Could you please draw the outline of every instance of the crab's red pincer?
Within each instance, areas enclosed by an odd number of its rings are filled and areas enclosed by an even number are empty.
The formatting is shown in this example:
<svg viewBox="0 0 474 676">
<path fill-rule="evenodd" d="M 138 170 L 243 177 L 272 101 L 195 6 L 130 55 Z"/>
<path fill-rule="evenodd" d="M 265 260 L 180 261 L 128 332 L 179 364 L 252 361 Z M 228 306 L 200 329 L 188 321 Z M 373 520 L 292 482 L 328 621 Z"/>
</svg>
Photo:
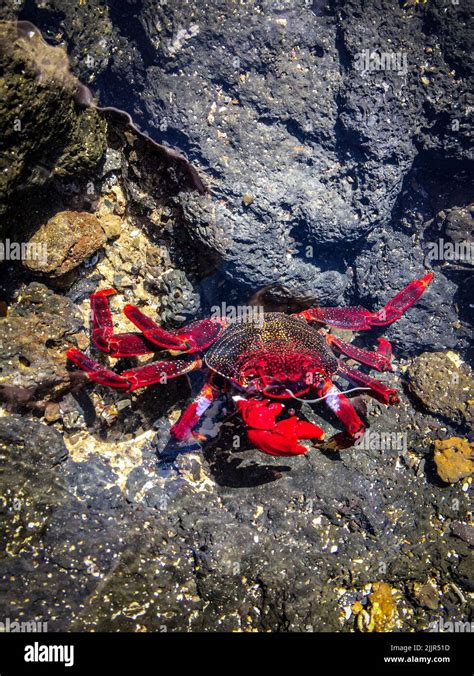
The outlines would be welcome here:
<svg viewBox="0 0 474 676">
<path fill-rule="evenodd" d="M 308 452 L 308 447 L 298 443 L 301 440 L 315 439 L 320 440 L 324 438 L 324 433 L 322 429 L 314 424 L 299 420 L 295 414 L 276 423 L 276 417 L 285 409 L 282 403 L 270 403 L 268 399 L 260 400 L 253 400 L 237 399 L 236 404 L 247 427 L 247 435 L 250 442 L 266 453 L 277 456 L 287 456 L 304 454 Z"/>
</svg>

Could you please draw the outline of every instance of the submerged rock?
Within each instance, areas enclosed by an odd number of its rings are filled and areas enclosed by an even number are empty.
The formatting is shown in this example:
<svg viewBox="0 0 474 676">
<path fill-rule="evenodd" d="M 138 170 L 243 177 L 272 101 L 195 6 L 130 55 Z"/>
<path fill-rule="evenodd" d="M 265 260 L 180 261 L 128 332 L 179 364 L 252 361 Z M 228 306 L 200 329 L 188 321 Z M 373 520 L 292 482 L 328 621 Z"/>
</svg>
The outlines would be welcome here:
<svg viewBox="0 0 474 676">
<path fill-rule="evenodd" d="M 12 22 L 0 22 L 0 66 L 4 79 L 0 104 L 0 132 L 3 142 L 0 178 L 0 213 L 4 213 L 16 194 L 26 189 L 43 185 L 54 177 L 79 175 L 93 169 L 98 163 L 105 149 L 105 136 L 106 124 L 94 109 L 78 109 L 74 99 L 79 83 L 70 71 L 68 57 L 63 47 L 53 47 L 47 44 L 32 25 L 29 31 L 25 25 L 20 29 Z"/>
<path fill-rule="evenodd" d="M 234 420 L 227 420 L 220 437 L 204 447 L 178 448 L 168 456 L 152 447 L 149 434 L 132 427 L 130 434 L 112 434 L 102 425 L 98 439 L 95 426 L 83 416 L 78 431 L 65 432 L 69 456 L 43 476 L 36 468 L 46 457 L 48 465 L 64 455 L 55 435 L 38 423 L 24 429 L 36 446 L 33 452 L 9 431 L 6 444 L 15 443 L 24 462 L 19 475 L 8 468 L 7 481 L 23 486 L 27 474 L 33 507 L 15 518 L 25 518 L 26 527 L 17 534 L 11 521 L 6 523 L 13 555 L 0 560 L 0 577 L 14 576 L 28 592 L 18 598 L 18 586 L 7 585 L 1 601 L 3 615 L 15 618 L 18 614 L 48 618 L 50 630 L 139 631 L 352 631 L 354 618 L 341 619 L 341 594 L 350 596 L 371 582 L 371 597 L 360 621 L 362 630 L 385 631 L 402 626 L 407 630 L 423 630 L 434 616 L 430 613 L 403 615 L 397 606 L 407 602 L 400 591 L 408 580 L 425 580 L 430 576 L 468 584 L 468 543 L 451 533 L 449 524 L 467 509 L 467 497 L 459 486 L 441 486 L 427 480 L 424 472 L 399 461 L 400 449 L 350 448 L 337 456 L 314 450 L 304 457 L 287 460 L 263 455 L 245 445 L 233 449 L 233 435 L 244 432 Z M 402 404 L 372 418 L 373 429 L 410 429 L 410 446 L 418 449 L 422 434 L 414 431 L 412 422 L 425 426 L 426 417 L 414 413 L 402 396 Z M 158 388 L 147 393 L 157 409 L 163 396 Z M 35 523 L 33 543 L 28 545 L 28 523 Z M 0 417 L 0 441 L 3 426 L 10 431 L 9 423 Z M 383 568 L 387 582 L 374 583 Z M 72 412 L 74 405 L 69 396 L 64 402 Z M 455 496 L 460 507 L 451 508 Z"/>
<path fill-rule="evenodd" d="M 0 319 L 0 395 L 12 405 L 23 404 L 41 399 L 50 399 L 71 386 L 73 382 L 83 381 L 83 377 L 68 369 L 64 351 L 71 343 L 80 339 L 83 327 L 81 315 L 77 307 L 68 299 L 58 295 L 41 284 L 33 282 L 22 291 L 19 301 L 13 306 L 8 316 Z"/>
<path fill-rule="evenodd" d="M 35 233 L 28 243 L 45 246 L 47 255 L 46 260 L 27 260 L 23 263 L 30 271 L 45 274 L 52 277 L 59 277 L 69 272 L 78 266 L 105 244 L 106 236 L 97 217 L 93 214 L 85 212 L 67 211 L 61 211 L 51 218 L 35 232 Z"/>
<path fill-rule="evenodd" d="M 16 569 L 17 573 L 23 572 L 31 574 L 43 554 L 41 550 L 41 534 L 50 515 L 62 500 L 63 491 L 58 473 L 58 466 L 66 460 L 68 454 L 60 433 L 36 421 L 32 421 L 16 416 L 0 417 L 0 462 L 2 469 L 2 484 L 0 508 L 0 527 L 3 542 L 8 545 L 9 556 L 2 554 L 3 573 L 6 573 L 5 560 L 16 556 L 25 558 L 24 564 Z M 14 604 L 13 594 L 17 594 L 18 590 L 10 583 L 3 602 Z"/>
<path fill-rule="evenodd" d="M 38 471 L 52 469 L 67 459 L 68 452 L 61 434 L 56 430 L 38 422 L 26 419 L 17 415 L 0 417 L 0 446 L 8 455 L 8 461 L 21 464 L 25 467 L 30 466 Z M 16 486 L 13 482 L 12 487 Z"/>
<path fill-rule="evenodd" d="M 471 371 L 468 365 L 461 362 L 456 354 L 449 352 L 435 352 L 431 353 L 424 353 L 414 359 L 409 366 L 406 372 L 407 380 L 406 385 L 408 390 L 430 413 L 441 416 L 459 425 L 463 424 L 472 425 L 474 418 L 474 382 Z"/>
</svg>

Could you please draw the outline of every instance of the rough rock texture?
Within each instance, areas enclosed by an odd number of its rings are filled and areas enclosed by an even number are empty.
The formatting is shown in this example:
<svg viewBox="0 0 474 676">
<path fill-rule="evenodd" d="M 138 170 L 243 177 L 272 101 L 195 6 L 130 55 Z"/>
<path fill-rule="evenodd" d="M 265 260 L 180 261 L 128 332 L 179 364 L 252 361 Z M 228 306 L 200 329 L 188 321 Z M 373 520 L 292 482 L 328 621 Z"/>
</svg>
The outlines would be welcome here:
<svg viewBox="0 0 474 676">
<path fill-rule="evenodd" d="M 447 485 L 436 473 L 434 442 L 466 433 L 465 391 L 447 387 L 445 361 L 439 386 L 449 394 L 442 401 L 417 368 L 411 381 L 399 356 L 451 349 L 464 353 L 469 335 L 469 269 L 429 258 L 429 246 L 443 236 L 453 240 L 469 232 L 469 137 L 466 77 L 470 74 L 468 4 L 367 2 L 226 2 L 125 2 L 50 0 L 46 6 L 27 1 L 19 14 L 40 26 L 50 42 L 66 41 L 75 73 L 94 90 L 101 104 L 125 108 L 154 138 L 187 153 L 210 189 L 205 197 L 191 191 L 179 168 L 109 110 L 104 162 L 81 179 L 52 180 L 48 198 L 25 205 L 15 193 L 12 203 L 16 223 L 26 214 L 33 228 L 61 210 L 94 212 L 109 237 L 101 254 L 58 294 L 31 282 L 31 272 L 9 265 L 1 283 L 2 305 L 1 378 L 14 385 L 0 419 L 3 478 L 9 491 L 0 516 L 9 544 L 0 554 L 1 617 L 47 620 L 49 630 L 210 631 L 347 631 L 426 630 L 431 622 L 473 619 L 467 592 L 473 591 L 468 479 Z M 307 456 L 285 460 L 264 456 L 250 447 L 228 400 L 219 401 L 203 423 L 209 442 L 180 447 L 170 442 L 169 428 L 202 382 L 201 373 L 129 394 L 87 384 L 76 388 L 62 352 L 70 340 L 86 350 L 87 296 L 99 286 L 115 286 L 119 292 L 112 302 L 116 330 L 130 330 L 119 310 L 129 301 L 173 325 L 204 315 L 212 304 L 271 301 L 284 309 L 317 303 L 363 304 L 374 310 L 430 265 L 436 268 L 435 282 L 406 316 L 382 332 L 393 340 L 396 371 L 381 377 L 401 391 L 401 405 L 387 409 L 363 396 L 354 400 L 369 425 L 369 442 L 339 452 L 314 448 Z M 400 56 L 400 66 L 383 71 L 357 69 L 365 48 Z M 337 425 L 322 403 L 303 411 L 332 435 Z M 403 393 L 402 380 L 422 386 L 430 408 Z M 39 405 L 32 411 L 18 406 L 19 391 Z M 358 344 L 374 346 L 376 331 L 357 337 Z M 109 360 L 92 353 L 118 370 L 134 364 Z M 3 9 L 9 19 L 16 15 L 13 3 Z M 45 149 L 59 148 L 47 137 Z M 52 214 L 40 214 L 45 201 Z M 25 173 L 24 186 L 35 185 Z"/>
<path fill-rule="evenodd" d="M 58 277 L 71 271 L 83 262 L 103 246 L 106 240 L 106 235 L 96 215 L 85 212 L 64 211 L 56 214 L 37 230 L 28 243 L 32 244 L 45 245 L 47 252 L 46 260 L 28 260 L 23 263 L 30 271 L 46 274 L 52 277 Z"/>
<path fill-rule="evenodd" d="M 448 483 L 453 483 L 463 478 L 474 475 L 474 444 L 469 444 L 463 439 L 456 437 L 448 439 L 435 441 L 434 460 L 436 464 L 438 474 L 442 480 Z"/>
<path fill-rule="evenodd" d="M 474 382 L 471 370 L 468 365 L 461 363 L 455 354 L 449 352 L 445 353 L 425 353 L 414 359 L 406 371 L 407 381 L 406 385 L 408 390 L 424 408 L 432 414 L 441 416 L 454 424 L 472 426 L 474 421 Z"/>
<path fill-rule="evenodd" d="M 37 33 L 18 32 L 12 23 L 0 24 L 0 66 L 2 70 L 0 115 L 1 133 L 3 142 L 0 177 L 0 212 L 4 214 L 14 194 L 28 188 L 43 186 L 53 177 L 76 175 L 89 171 L 97 165 L 105 148 L 105 123 L 93 109 L 78 110 L 74 101 L 74 93 L 78 84 L 76 79 L 69 71 L 68 57 L 64 49 L 48 46 Z"/>
<path fill-rule="evenodd" d="M 84 7 L 52 0 L 48 8 L 27 7 L 19 16 L 35 21 L 51 39 L 60 31 L 69 43 L 74 71 L 97 93 L 101 104 L 123 107 L 157 140 L 178 147 L 199 169 L 211 193 L 206 197 L 187 192 L 176 196 L 191 240 L 214 261 L 227 300 L 230 288 L 240 289 L 240 303 L 264 288 L 271 297 L 304 303 L 377 302 L 379 285 L 389 295 L 399 289 L 401 271 L 422 271 L 424 259 L 418 238 L 426 230 L 421 213 L 428 223 L 435 216 L 433 195 L 453 189 L 443 207 L 463 209 L 470 200 L 465 175 L 472 163 L 467 80 L 472 73 L 469 20 L 471 1 L 447 5 L 443 0 L 401 5 L 384 0 L 324 3 L 248 1 L 231 5 L 222 0 L 205 4 L 146 0 L 138 6 L 125 3 L 119 8 L 99 0 Z M 393 335 L 408 353 L 421 341 L 440 343 L 440 324 L 450 347 L 465 348 L 464 331 L 446 327 L 454 320 L 448 299 L 455 301 L 460 278 L 446 280 L 441 271 L 427 306 L 413 309 L 408 319 L 417 329 L 408 333 L 403 322 Z M 402 222 L 410 229 L 397 254 L 378 261 L 376 241 L 382 236 L 390 252 Z M 439 173 L 437 188 L 429 194 L 426 172 L 442 162 L 449 162 L 451 182 L 446 189 L 446 172 Z M 374 51 L 386 60 L 382 70 L 367 56 Z M 222 301 L 204 289 L 209 304 Z M 434 316 L 434 324 L 425 332 L 427 315 Z M 407 192 L 418 198 L 402 206 Z"/>
<path fill-rule="evenodd" d="M 429 235 L 428 239 L 435 240 L 429 245 L 431 249 L 427 253 L 430 259 L 435 261 L 444 260 L 447 266 L 465 268 L 469 271 L 474 264 L 473 248 L 474 242 L 474 205 L 470 204 L 465 208 L 455 208 L 439 212 L 434 219 L 425 225 Z M 440 243 L 438 247 L 433 245 Z"/>
<path fill-rule="evenodd" d="M 67 451 L 60 433 L 37 422 L 29 421 L 19 416 L 0 417 L 0 455 L 2 490 L 2 499 L 0 505 L 0 531 L 3 542 L 8 543 L 7 551 L 3 546 L 0 556 L 0 565 L 5 575 L 5 562 L 18 556 L 19 565 L 17 572 L 27 575 L 33 573 L 41 555 L 41 534 L 45 524 L 52 512 L 63 498 L 64 488 L 59 480 L 57 466 L 67 458 Z M 4 578 L 2 582 L 2 594 L 6 591 Z M 13 587 L 10 580 L 9 588 Z"/>
<path fill-rule="evenodd" d="M 20 302 L 15 305 L 8 316 L 0 319 L 0 394 L 3 399 L 13 404 L 27 403 L 31 400 L 48 399 L 55 396 L 83 378 L 68 370 L 64 355 L 66 347 L 72 343 L 84 344 L 84 339 L 82 319 L 78 310 L 71 301 L 54 293 L 42 284 L 32 282 L 22 291 Z"/>
<path fill-rule="evenodd" d="M 156 446 L 143 442 L 138 429 L 115 442 L 114 426 L 103 430 L 94 446 L 91 432 L 101 430 L 97 420 L 75 440 L 68 436 L 69 457 L 53 468 L 66 455 L 58 434 L 34 421 L 26 428 L 19 418 L 0 418 L 0 440 L 8 451 L 6 464 L 9 492 L 2 520 L 12 535 L 12 548 L 0 559 L 0 574 L 6 581 L 13 575 L 18 583 L 2 589 L 2 612 L 9 617 L 41 618 L 51 631 L 68 629 L 173 631 L 178 630 L 267 630 L 296 631 L 422 629 L 441 618 L 463 619 L 469 609 L 452 587 L 469 591 L 469 545 L 454 532 L 469 504 L 461 486 L 440 486 L 424 457 L 431 453 L 424 440 L 428 424 L 436 435 L 436 422 L 414 414 L 405 398 L 399 412 L 387 411 L 371 419 L 372 431 L 409 430 L 407 448 L 355 449 L 327 455 L 317 451 L 291 461 L 263 456 L 243 444 L 232 451 L 231 438 L 244 432 L 236 422 L 202 453 L 199 449 L 155 455 Z M 429 579 L 436 589 L 440 604 L 426 607 L 426 599 L 413 596 L 408 580 L 424 585 Z M 25 501 L 23 486 L 39 491 L 43 511 Z M 369 611 L 361 617 L 357 602 Z M 25 593 L 18 598 L 18 584 Z M 20 504 L 12 502 L 21 493 Z M 19 520 L 26 525 L 16 530 Z"/>
</svg>

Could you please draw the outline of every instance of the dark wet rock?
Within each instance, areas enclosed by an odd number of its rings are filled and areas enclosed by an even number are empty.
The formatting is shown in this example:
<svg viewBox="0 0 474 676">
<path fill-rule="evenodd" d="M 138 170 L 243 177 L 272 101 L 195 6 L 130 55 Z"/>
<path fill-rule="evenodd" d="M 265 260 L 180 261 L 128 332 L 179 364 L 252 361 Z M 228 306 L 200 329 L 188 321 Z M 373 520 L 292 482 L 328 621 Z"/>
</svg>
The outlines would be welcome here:
<svg viewBox="0 0 474 676">
<path fill-rule="evenodd" d="M 424 349 L 434 350 L 449 349 L 463 349 L 469 344 L 470 334 L 470 327 L 461 324 L 453 306 L 456 298 L 457 285 L 437 270 L 433 281 L 424 293 L 404 315 L 391 325 L 382 329 L 383 335 L 392 341 L 397 354 L 412 354 Z M 357 302 L 372 310 L 378 310 L 409 282 L 426 274 L 423 251 L 414 236 L 411 237 L 403 233 L 383 230 L 369 234 L 366 245 L 357 257 L 355 280 Z"/>
<path fill-rule="evenodd" d="M 424 584 L 415 583 L 413 586 L 413 594 L 417 601 L 420 605 L 431 610 L 436 610 L 439 606 L 439 596 L 438 592 L 434 586 L 428 582 Z"/>
<path fill-rule="evenodd" d="M 160 316 L 162 322 L 181 323 L 188 317 L 195 317 L 200 309 L 200 299 L 198 294 L 186 275 L 183 271 L 170 268 L 153 283 L 161 299 Z"/>
<path fill-rule="evenodd" d="M 113 509 L 119 507 L 123 507 L 123 494 L 120 489 L 116 484 L 117 476 L 111 467 L 102 460 L 99 456 L 95 456 L 84 461 L 78 462 L 70 463 L 62 468 L 61 476 L 63 480 L 67 480 L 68 484 L 75 486 L 75 494 L 87 508 L 95 507 L 101 510 Z"/>
<path fill-rule="evenodd" d="M 247 208 L 240 206 L 240 195 L 236 198 L 239 202 L 239 210 L 233 212 L 217 201 L 199 197 L 190 193 L 179 198 L 187 221 L 190 225 L 188 229 L 190 239 L 216 260 L 220 278 L 224 277 L 234 286 L 243 288 L 250 294 L 265 287 L 276 298 L 296 298 L 304 304 L 336 304 L 341 301 L 343 292 L 347 288 L 349 281 L 344 271 L 342 261 L 337 262 L 331 254 L 325 254 L 323 259 L 317 260 L 317 250 L 307 238 L 308 245 L 302 245 L 306 235 L 294 234 L 289 212 L 287 223 L 279 225 L 272 213 L 267 213 L 268 205 L 252 205 L 254 210 L 259 209 L 262 222 L 260 226 L 250 215 Z M 337 269 L 327 270 L 332 265 Z M 245 208 L 245 212 L 238 211 Z"/>
<path fill-rule="evenodd" d="M 61 400 L 59 407 L 59 415 L 61 418 L 64 429 L 68 431 L 73 431 L 86 428 L 87 424 L 91 424 L 95 418 L 95 412 L 91 403 L 86 397 L 75 394 L 67 393 Z"/>
<path fill-rule="evenodd" d="M 40 557 L 37 548 L 41 540 L 41 534 L 50 515 L 61 499 L 62 490 L 57 468 L 67 457 L 67 450 L 61 435 L 57 432 L 38 422 L 26 420 L 19 416 L 0 417 L 0 447 L 1 483 L 0 530 L 3 542 L 8 544 L 10 557 L 19 556 L 17 571 L 30 568 L 30 575 Z M 8 569 L 7 556 L 3 546 L 0 558 L 0 566 L 3 575 Z"/>
<path fill-rule="evenodd" d="M 426 410 L 433 414 L 441 416 L 458 425 L 464 424 L 468 426 L 472 425 L 474 418 L 473 396 L 474 388 L 474 381 L 468 364 L 460 363 L 454 354 L 438 352 L 422 354 L 414 359 L 408 367 L 406 374 L 407 379 L 406 384 L 407 389 Z"/>
<path fill-rule="evenodd" d="M 445 142 L 447 156 L 460 162 L 467 159 L 465 127 L 446 136 L 451 116 L 466 108 L 462 95 L 469 70 L 463 38 L 465 8 L 441 6 L 437 1 L 415 10 L 381 1 L 367 7 L 358 0 L 319 10 L 313 6 L 275 7 L 252 2 L 231 11 L 215 0 L 215 11 L 169 2 L 165 5 L 149 0 L 136 10 L 104 8 L 95 28 L 81 9 L 81 41 L 76 40 L 77 8 L 54 6 L 31 15 L 51 36 L 60 26 L 71 43 L 72 62 L 83 80 L 97 79 L 102 104 L 126 106 L 122 82 L 124 71 L 135 90 L 134 117 L 154 138 L 178 146 L 210 176 L 210 198 L 182 192 L 177 199 L 184 211 L 190 238 L 215 261 L 220 273 L 235 286 L 243 286 L 250 295 L 263 287 L 280 297 L 296 298 L 306 305 L 341 303 L 359 265 L 353 258 L 367 233 L 385 227 L 389 246 L 396 235 L 389 226 L 394 205 L 412 174 L 417 158 Z M 127 153 L 126 181 L 131 199 L 155 222 L 157 210 L 156 196 L 170 191 L 166 181 L 153 181 L 154 172 L 143 168 L 143 140 L 127 129 L 134 149 Z M 399 57 L 401 63 L 384 70 L 358 67 L 369 46 Z M 85 64 L 77 43 L 88 45 L 89 65 Z M 452 43 L 454 34 L 460 40 L 455 55 L 445 46 Z M 464 343 L 461 334 L 451 335 L 451 346 Z M 358 303 L 358 285 L 346 297 Z M 104 47 L 112 41 L 119 46 L 112 54 Z M 453 61 L 464 64 L 453 77 Z M 208 50 L 209 41 L 224 48 Z M 408 270 L 409 264 L 400 257 L 400 267 Z M 359 243 L 348 251 L 347 241 Z M 447 10 L 450 19 L 439 24 Z M 454 282 L 446 292 L 455 294 Z M 418 247 L 413 255 L 424 256 Z"/>
<path fill-rule="evenodd" d="M 348 252 L 347 243 L 389 224 L 395 203 L 418 155 L 431 153 L 458 162 L 469 162 L 466 87 L 470 69 L 466 15 L 469 7 L 436 1 L 412 7 L 382 0 L 369 4 L 356 0 L 323 7 L 309 3 L 300 5 L 248 2 L 238 8 L 216 0 L 209 6 L 147 0 L 137 9 L 103 7 L 96 30 L 87 13 L 80 11 L 81 40 L 77 40 L 77 10 L 53 0 L 51 10 L 37 11 L 33 17 L 46 30 L 62 29 L 70 44 L 75 70 L 87 82 L 92 79 L 91 67 L 84 63 L 83 48 L 93 59 L 93 88 L 100 92 L 100 103 L 126 108 L 131 98 L 122 85 L 124 76 L 132 88 L 135 120 L 157 140 L 179 147 L 207 176 L 211 197 L 180 196 L 191 237 L 220 261 L 220 273 L 233 283 L 253 291 L 278 285 L 281 294 L 311 303 L 335 304 L 352 282 L 348 270 L 357 247 Z M 399 60 L 384 71 L 363 65 L 364 54 L 376 50 Z M 106 49 L 111 40 L 119 47 L 113 51 Z"/>
<path fill-rule="evenodd" d="M 41 470 L 50 469 L 62 463 L 67 457 L 67 451 L 61 433 L 38 422 L 25 419 L 16 415 L 12 415 L 0 418 L 0 441 L 3 447 L 8 450 L 8 460 L 13 462 L 24 463 L 25 467 L 29 465 Z"/>
<path fill-rule="evenodd" d="M 0 111 L 1 133 L 4 145 L 0 186 L 0 208 L 3 213 L 15 194 L 29 188 L 42 186 L 54 177 L 77 175 L 92 170 L 98 163 L 105 148 L 105 123 L 94 109 L 78 110 L 74 101 L 74 94 L 78 85 L 76 78 L 70 73 L 68 57 L 63 48 L 50 47 L 35 31 L 18 31 L 14 24 L 6 22 L 0 26 L 0 55 L 2 71 L 5 75 L 5 84 Z"/>
<path fill-rule="evenodd" d="M 473 160 L 472 147 L 472 125 L 470 119 L 470 108 L 472 101 L 470 86 L 465 86 L 473 74 L 474 68 L 471 46 L 474 40 L 473 29 L 469 20 L 473 7 L 472 2 L 446 4 L 441 0 L 434 2 L 426 3 L 426 13 L 419 14 L 419 20 L 423 21 L 427 37 L 424 52 L 424 60 L 420 65 L 420 79 L 424 77 L 425 97 L 424 105 L 425 123 L 420 129 L 418 141 L 423 149 L 429 151 L 438 159 Z M 453 94 L 449 96 L 448 87 L 452 88 Z"/>
<path fill-rule="evenodd" d="M 251 630 L 307 631 L 352 630 L 355 616 L 345 622 L 340 619 L 355 600 L 354 592 L 370 582 L 375 593 L 389 580 L 391 588 L 403 589 L 406 580 L 423 582 L 433 576 L 444 584 L 453 579 L 464 588 L 468 578 L 466 542 L 449 535 L 449 524 L 467 509 L 467 497 L 458 486 L 440 486 L 426 480 L 425 472 L 399 462 L 400 449 L 349 449 L 336 457 L 313 450 L 309 456 L 283 461 L 249 449 L 231 450 L 224 437 L 208 446 L 186 449 L 162 460 L 148 444 L 124 483 L 119 467 L 103 454 L 113 452 L 113 443 L 78 463 L 70 457 L 58 467 L 57 476 L 62 484 L 30 548 L 24 549 L 25 533 L 16 536 L 15 556 L 0 560 L 1 577 L 13 576 L 29 592 L 20 599 L 10 585 L 2 595 L 2 610 L 12 618 L 19 612 L 49 620 L 51 629 L 180 631 Z M 402 397 L 402 405 L 371 419 L 372 432 L 410 428 L 410 448 L 418 448 L 424 439 L 425 424 Z M 407 616 L 404 629 L 422 629 L 437 616 L 429 605 L 426 612 Z M 36 436 L 36 451 L 22 457 L 35 460 L 52 441 Z M 391 624 L 399 618 L 398 601 L 384 616 Z M 40 495 L 50 487 L 54 477 L 41 477 Z M 37 564 L 33 572 L 27 567 L 32 558 Z M 271 468 L 274 480 L 262 479 Z M 454 547 L 460 559 L 449 560 Z M 35 423 L 46 434 L 59 435 Z M 49 612 L 54 597 L 54 619 Z"/>
<path fill-rule="evenodd" d="M 455 242 L 464 242 L 468 243 L 472 242 L 474 233 L 474 205 L 471 205 L 470 208 L 456 209 L 450 209 L 446 216 L 444 231 L 448 238 Z"/>
<path fill-rule="evenodd" d="M 120 171 L 125 179 L 124 184 L 130 203 L 139 215 L 146 215 L 154 224 L 158 221 L 163 199 L 184 191 L 195 190 L 204 195 L 205 189 L 194 167 L 177 151 L 173 148 L 159 144 L 143 133 L 136 127 L 128 114 L 114 108 L 98 108 L 106 121 L 111 132 L 109 138 L 109 147 L 113 152 L 115 172 L 108 171 L 104 180 L 113 182 L 118 171 L 118 151 L 120 155 Z M 110 153 L 109 159 L 105 158 L 102 173 L 111 166 Z"/>
<path fill-rule="evenodd" d="M 97 217 L 93 214 L 85 212 L 67 211 L 60 211 L 37 230 L 29 242 L 30 245 L 40 245 L 46 247 L 46 260 L 28 260 L 23 263 L 30 271 L 45 274 L 52 277 L 59 277 L 73 270 L 87 259 L 105 244 L 106 236 Z"/>
<path fill-rule="evenodd" d="M 470 556 L 466 556 L 461 559 L 459 566 L 456 572 L 456 578 L 459 584 L 468 592 L 473 593 L 474 591 L 474 560 L 471 554 Z"/>
<path fill-rule="evenodd" d="M 424 248 L 427 258 L 432 265 L 443 265 L 456 270 L 465 270 L 469 272 L 474 264 L 474 205 L 463 208 L 454 207 L 448 210 L 439 212 L 436 217 L 427 223 L 424 233 L 426 241 Z"/>
<path fill-rule="evenodd" d="M 22 291 L 19 301 L 13 305 L 8 316 L 0 319 L 0 391 L 2 398 L 13 405 L 53 398 L 76 382 L 84 379 L 68 369 L 64 350 L 74 341 L 80 338 L 83 327 L 82 321 L 78 308 L 68 299 L 58 295 L 41 284 L 34 281 Z"/>
<path fill-rule="evenodd" d="M 454 522 L 451 527 L 452 532 L 457 536 L 469 544 L 469 545 L 474 546 L 474 526 L 466 523 L 458 522 Z"/>
<path fill-rule="evenodd" d="M 96 291 L 100 281 L 101 281 L 101 276 L 97 274 L 93 274 L 92 276 L 85 278 L 80 278 L 66 292 L 67 297 L 74 303 L 78 303 L 89 297 L 92 293 Z"/>
</svg>

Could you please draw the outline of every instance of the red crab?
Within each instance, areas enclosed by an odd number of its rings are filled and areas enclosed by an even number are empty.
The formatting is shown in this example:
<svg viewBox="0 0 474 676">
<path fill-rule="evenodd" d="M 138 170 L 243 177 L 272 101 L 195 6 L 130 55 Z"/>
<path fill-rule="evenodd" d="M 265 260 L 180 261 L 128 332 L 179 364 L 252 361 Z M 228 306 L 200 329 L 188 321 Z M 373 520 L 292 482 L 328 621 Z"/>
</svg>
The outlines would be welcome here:
<svg viewBox="0 0 474 676">
<path fill-rule="evenodd" d="M 68 350 L 67 357 L 87 373 L 92 381 L 118 389 L 130 391 L 156 383 L 166 384 L 167 380 L 206 366 L 210 369 L 207 382 L 170 431 L 180 441 L 199 436 L 194 430 L 201 416 L 223 390 L 216 383 L 216 374 L 223 376 L 228 387 L 237 392 L 233 398 L 246 426 L 249 440 L 255 447 L 266 453 L 279 456 L 304 454 L 309 450 L 300 440 L 323 439 L 324 433 L 320 427 L 300 419 L 294 414 L 276 420 L 284 410 L 283 402 L 270 400 L 300 397 L 312 391 L 325 401 L 342 423 L 349 437 L 354 438 L 364 430 L 364 426 L 349 400 L 332 382 L 331 378 L 337 374 L 360 388 L 369 389 L 374 397 L 389 405 L 399 402 L 396 390 L 350 366 L 335 356 L 334 351 L 380 371 L 391 370 L 391 346 L 387 339 L 379 338 L 377 350 L 369 351 L 345 342 L 322 328 L 312 327 L 311 322 L 349 330 L 367 330 L 375 326 L 385 326 L 396 320 L 419 298 L 433 278 L 432 272 L 410 283 L 376 313 L 361 307 L 317 307 L 295 314 L 265 313 L 261 322 L 206 319 L 194 322 L 175 331 L 165 331 L 133 305 L 125 305 L 124 314 L 141 331 L 115 334 L 107 296 L 116 293 L 112 288 L 91 294 L 92 341 L 97 348 L 113 357 L 128 357 L 160 352 L 161 359 L 116 374 L 74 348 Z"/>
</svg>

